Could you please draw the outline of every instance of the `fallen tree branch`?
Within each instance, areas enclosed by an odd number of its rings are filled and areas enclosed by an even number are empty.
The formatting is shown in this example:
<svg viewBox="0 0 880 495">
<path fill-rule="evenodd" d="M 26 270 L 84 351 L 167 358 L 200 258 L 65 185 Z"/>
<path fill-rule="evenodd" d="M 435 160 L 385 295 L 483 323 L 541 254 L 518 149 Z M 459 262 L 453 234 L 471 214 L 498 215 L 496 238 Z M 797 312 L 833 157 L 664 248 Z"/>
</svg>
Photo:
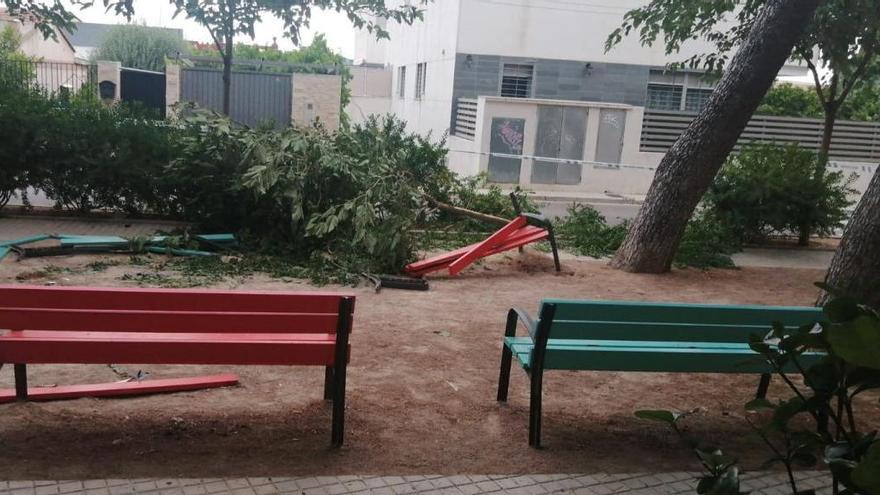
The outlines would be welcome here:
<svg viewBox="0 0 880 495">
<path fill-rule="evenodd" d="M 437 200 L 431 197 L 426 195 L 426 199 L 440 210 L 486 222 L 502 225 L 509 224 L 510 220 L 464 208 L 451 205 Z"/>
</svg>

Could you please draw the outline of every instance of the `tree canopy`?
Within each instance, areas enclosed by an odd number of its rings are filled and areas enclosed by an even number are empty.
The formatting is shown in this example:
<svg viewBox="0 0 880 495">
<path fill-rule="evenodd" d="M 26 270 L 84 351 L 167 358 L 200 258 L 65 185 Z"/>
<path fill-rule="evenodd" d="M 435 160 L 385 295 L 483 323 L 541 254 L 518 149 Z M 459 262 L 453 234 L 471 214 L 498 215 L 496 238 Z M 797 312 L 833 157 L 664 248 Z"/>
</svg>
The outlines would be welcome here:
<svg viewBox="0 0 880 495">
<path fill-rule="evenodd" d="M 834 123 L 844 102 L 853 90 L 865 77 L 880 51 L 880 0 L 825 0 L 819 7 L 793 49 L 792 58 L 806 65 L 812 75 L 818 99 L 826 120 L 821 153 L 826 158 L 830 147 Z M 714 50 L 694 55 L 672 65 L 705 70 L 711 73 L 717 73 L 724 69 L 734 48 L 741 45 L 751 30 L 760 11 L 771 0 L 708 0 L 697 2 L 689 0 L 652 0 L 646 5 L 627 12 L 621 26 L 610 34 L 606 43 L 606 50 L 610 50 L 626 36 L 637 32 L 643 45 L 652 45 L 662 37 L 667 54 L 677 53 L 687 40 L 702 39 L 710 43 Z"/>
<path fill-rule="evenodd" d="M 165 57 L 184 51 L 185 47 L 182 39 L 173 33 L 163 29 L 150 27 L 143 25 L 132 24 L 117 26 L 110 30 L 97 49 L 92 55 L 93 60 L 112 60 L 121 62 L 123 66 L 145 70 L 164 71 L 165 65 Z"/>
</svg>

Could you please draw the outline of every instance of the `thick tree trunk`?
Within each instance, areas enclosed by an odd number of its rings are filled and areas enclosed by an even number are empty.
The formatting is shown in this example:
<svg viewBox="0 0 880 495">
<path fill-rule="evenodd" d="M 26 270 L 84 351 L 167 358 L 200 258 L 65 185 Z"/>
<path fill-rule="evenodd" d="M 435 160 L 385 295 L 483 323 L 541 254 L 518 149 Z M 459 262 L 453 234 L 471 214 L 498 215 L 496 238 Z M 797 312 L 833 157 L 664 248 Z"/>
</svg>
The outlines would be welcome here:
<svg viewBox="0 0 880 495">
<path fill-rule="evenodd" d="M 880 167 L 878 167 L 869 186 L 858 204 L 841 240 L 840 244 L 833 258 L 825 280 L 828 285 L 861 302 L 880 309 Z M 827 298 L 828 294 L 821 294 L 818 304 L 823 304 Z"/>
<path fill-rule="evenodd" d="M 612 263 L 615 268 L 636 272 L 661 273 L 669 270 L 686 226 L 695 209 L 781 68 L 790 55 L 793 47 L 821 0 L 768 0 L 755 22 L 748 37 L 739 49 L 703 110 L 670 149 L 659 165 L 646 199 Z"/>
</svg>

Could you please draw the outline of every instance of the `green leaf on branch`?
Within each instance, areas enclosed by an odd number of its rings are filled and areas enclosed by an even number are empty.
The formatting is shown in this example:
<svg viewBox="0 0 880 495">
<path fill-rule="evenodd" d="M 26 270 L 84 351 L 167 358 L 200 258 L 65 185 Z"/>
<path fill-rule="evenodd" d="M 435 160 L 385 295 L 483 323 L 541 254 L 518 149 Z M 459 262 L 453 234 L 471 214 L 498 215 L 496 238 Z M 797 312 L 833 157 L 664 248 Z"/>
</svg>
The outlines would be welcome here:
<svg viewBox="0 0 880 495">
<path fill-rule="evenodd" d="M 833 323 L 848 322 L 858 317 L 862 313 L 855 299 L 843 296 L 845 297 L 838 297 L 825 304 L 823 311 Z"/>
<path fill-rule="evenodd" d="M 880 494 L 880 442 L 874 442 L 869 449 L 867 453 L 852 471 L 851 476 L 851 480 L 860 488 L 873 495 Z"/>
<path fill-rule="evenodd" d="M 834 353 L 849 363 L 855 365 L 875 369 L 880 369 L 880 321 L 875 317 L 864 314 L 852 320 L 832 326 L 828 331 L 828 340 Z"/>
</svg>

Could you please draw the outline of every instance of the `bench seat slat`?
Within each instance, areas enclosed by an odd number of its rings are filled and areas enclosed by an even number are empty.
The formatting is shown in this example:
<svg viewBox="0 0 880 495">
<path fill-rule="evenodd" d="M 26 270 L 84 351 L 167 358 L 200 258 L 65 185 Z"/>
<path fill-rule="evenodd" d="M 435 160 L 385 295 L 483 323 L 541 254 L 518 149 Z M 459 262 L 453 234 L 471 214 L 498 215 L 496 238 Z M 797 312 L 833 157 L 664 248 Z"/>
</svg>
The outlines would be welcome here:
<svg viewBox="0 0 880 495">
<path fill-rule="evenodd" d="M 8 307 L 30 307 L 84 309 L 162 310 L 171 311 L 228 311 L 253 312 L 321 313 L 338 314 L 340 297 L 350 297 L 349 293 L 329 293 L 265 291 L 245 292 L 192 289 L 103 288 L 85 287 L 51 287 L 12 285 L 0 285 L 0 305 Z"/>
<path fill-rule="evenodd" d="M 200 333 L 117 333 L 42 331 L 8 332 L 0 338 L 0 362 L 15 363 L 103 364 L 108 363 L 131 364 L 196 364 L 279 365 L 333 365 L 335 351 L 335 336 L 288 334 L 286 340 L 280 335 L 240 335 Z"/>
<path fill-rule="evenodd" d="M 220 333 L 230 332 L 335 333 L 338 317 L 337 313 L 283 313 L 216 311 L 164 311 L 108 309 L 71 309 L 15 307 L 0 307 L 0 329 L 17 330 L 97 331 L 114 332 L 197 332 Z M 0 300 L 0 305 L 7 302 Z"/>
<path fill-rule="evenodd" d="M 553 303 L 557 305 L 554 320 L 589 321 L 638 322 L 651 323 L 677 323 L 723 325 L 762 325 L 769 328 L 771 322 L 780 321 L 785 324 L 794 326 L 808 324 L 822 318 L 822 310 L 818 308 L 779 306 L 666 303 L 630 301 L 586 301 L 551 299 L 544 299 L 543 304 Z"/>
<path fill-rule="evenodd" d="M 683 342 L 727 342 L 740 343 L 747 342 L 752 334 L 763 336 L 770 331 L 772 319 L 759 325 L 735 324 L 681 323 L 622 321 L 578 321 L 554 319 L 551 328 L 551 338 L 559 340 L 565 339 L 584 340 L 658 341 Z M 798 326 L 789 326 L 790 329 Z"/>
<path fill-rule="evenodd" d="M 686 343 L 648 342 L 551 340 L 547 344 L 544 369 L 612 371 L 658 372 L 753 373 L 768 373 L 773 371 L 768 364 L 761 362 L 760 357 L 745 344 L 692 342 Z M 523 367 L 529 368 L 533 344 L 529 337 L 507 337 L 505 342 Z M 817 354 L 804 356 L 804 365 L 809 365 L 822 357 Z"/>
</svg>

